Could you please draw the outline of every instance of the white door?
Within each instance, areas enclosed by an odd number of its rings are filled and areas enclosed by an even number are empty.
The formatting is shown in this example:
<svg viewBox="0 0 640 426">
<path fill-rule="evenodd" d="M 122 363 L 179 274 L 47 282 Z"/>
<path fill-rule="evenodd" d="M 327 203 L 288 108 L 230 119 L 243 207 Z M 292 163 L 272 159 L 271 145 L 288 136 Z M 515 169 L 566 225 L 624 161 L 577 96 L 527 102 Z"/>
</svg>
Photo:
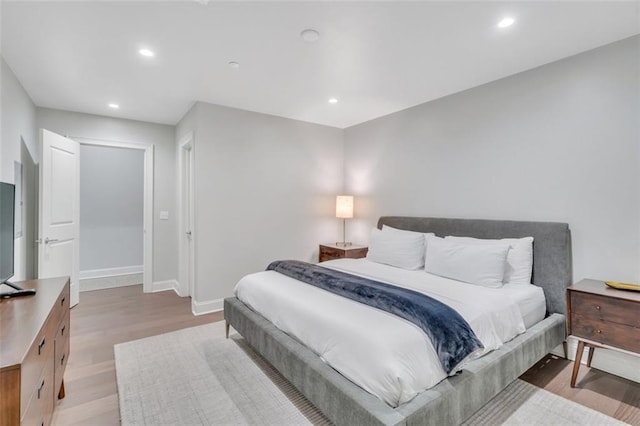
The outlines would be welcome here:
<svg viewBox="0 0 640 426">
<path fill-rule="evenodd" d="M 41 155 L 40 170 L 39 213 L 38 278 L 70 276 L 71 307 L 79 302 L 79 180 L 79 143 L 41 128 L 40 133 L 40 149 Z"/>
<path fill-rule="evenodd" d="M 181 293 L 182 296 L 190 295 L 193 299 L 194 293 L 195 270 L 194 247 L 194 166 L 193 168 L 194 159 L 193 138 L 190 133 L 180 145 L 179 150 L 179 188 L 180 192 L 179 205 L 179 222 L 180 236 L 179 259 L 180 263 L 179 268 L 179 274 Z"/>
</svg>

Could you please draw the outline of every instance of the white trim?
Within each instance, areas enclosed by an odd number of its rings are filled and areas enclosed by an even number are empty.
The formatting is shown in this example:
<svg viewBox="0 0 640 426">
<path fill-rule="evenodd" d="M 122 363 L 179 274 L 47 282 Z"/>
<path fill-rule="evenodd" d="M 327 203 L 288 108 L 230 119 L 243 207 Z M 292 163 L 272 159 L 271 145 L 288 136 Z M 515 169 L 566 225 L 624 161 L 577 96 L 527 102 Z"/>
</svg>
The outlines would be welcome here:
<svg viewBox="0 0 640 426">
<path fill-rule="evenodd" d="M 178 292 L 179 286 L 177 280 L 173 279 L 169 280 L 153 282 L 150 292 L 159 292 L 163 291 L 172 290 L 179 295 L 179 290 Z"/>
<path fill-rule="evenodd" d="M 218 299 L 209 301 L 201 302 L 196 301 L 192 297 L 192 313 L 195 315 L 201 315 L 209 313 L 217 312 L 222 311 L 224 307 L 223 303 L 225 299 Z"/>
<path fill-rule="evenodd" d="M 195 297 L 196 273 L 196 252 L 195 248 L 197 235 L 196 231 L 195 212 L 195 203 L 194 199 L 195 191 L 195 145 L 194 132 L 190 131 L 180 139 L 177 150 L 178 166 L 178 246 L 179 253 L 178 266 L 178 279 L 181 284 L 180 293 L 183 296 L 188 296 Z M 184 190 L 186 179 L 190 179 L 190 186 L 192 190 L 189 212 L 190 216 L 188 222 L 185 214 L 185 203 L 186 203 Z M 185 160 L 187 155 L 190 159 L 190 168 L 187 175 L 185 168 Z M 190 246 L 185 234 L 186 230 L 191 232 L 191 239 Z M 187 222 L 190 223 L 190 229 L 187 229 Z M 190 248 L 191 250 L 191 256 L 187 255 Z"/>
<path fill-rule="evenodd" d="M 144 185 L 143 230 L 144 234 L 143 239 L 143 292 L 148 293 L 153 291 L 153 203 L 153 199 L 154 187 L 153 183 L 154 175 L 154 145 L 150 144 L 133 142 L 126 142 L 83 137 L 73 136 L 66 136 L 72 139 L 83 145 L 102 146 L 116 148 L 135 149 L 144 151 Z"/>
<path fill-rule="evenodd" d="M 135 285 L 141 285 L 143 278 L 142 272 L 138 273 L 126 274 L 121 275 L 106 276 L 84 279 L 80 279 L 80 292 L 99 290 L 113 288 L 130 286 Z"/>
<path fill-rule="evenodd" d="M 630 354 L 604 348 L 596 348 L 594 352 L 592 363 L 592 367 L 636 382 L 640 382 L 640 356 Z M 575 356 L 577 349 L 577 340 L 570 337 L 567 341 L 568 347 L 567 351 L 569 360 L 575 360 Z M 588 357 L 588 348 L 585 349 L 580 363 L 586 365 Z"/>
<path fill-rule="evenodd" d="M 81 280 L 85 279 L 90 279 L 108 277 L 135 274 L 143 274 L 143 265 L 134 265 L 132 266 L 119 267 L 111 268 L 88 270 L 80 271 L 79 276 Z"/>
<path fill-rule="evenodd" d="M 79 298 L 80 288 L 79 283 L 74 282 L 70 282 L 70 294 L 71 298 L 70 303 L 70 307 L 72 307 L 78 304 L 79 302 Z"/>
</svg>

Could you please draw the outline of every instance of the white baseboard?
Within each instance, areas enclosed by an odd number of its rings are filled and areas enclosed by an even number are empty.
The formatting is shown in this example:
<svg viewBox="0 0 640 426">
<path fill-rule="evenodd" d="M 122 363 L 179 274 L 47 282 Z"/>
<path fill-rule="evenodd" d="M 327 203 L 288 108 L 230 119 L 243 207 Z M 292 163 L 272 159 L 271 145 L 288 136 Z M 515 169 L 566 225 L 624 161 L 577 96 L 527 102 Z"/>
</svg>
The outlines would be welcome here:
<svg viewBox="0 0 640 426">
<path fill-rule="evenodd" d="M 225 299 L 220 299 L 203 302 L 198 302 L 192 298 L 192 313 L 195 315 L 200 315 L 209 313 L 218 312 L 223 310 L 223 300 Z"/>
<path fill-rule="evenodd" d="M 603 348 L 595 348 L 591 367 L 640 383 L 640 356 L 636 356 L 630 354 Z M 578 343 L 576 339 L 570 338 L 567 340 L 568 345 L 568 358 L 574 361 Z M 580 363 L 586 365 L 588 357 L 588 348 L 585 349 Z M 564 356 L 561 349 L 559 356 Z M 562 345 L 557 348 L 562 348 Z"/>
<path fill-rule="evenodd" d="M 86 270 L 80 271 L 79 278 L 82 280 L 97 278 L 117 276 L 123 275 L 136 274 L 143 274 L 143 265 L 134 265 L 132 266 L 119 267 L 102 269 Z"/>
<path fill-rule="evenodd" d="M 178 282 L 174 279 L 170 280 L 153 282 L 152 285 L 151 292 L 159 292 L 163 291 L 172 290 L 177 294 L 180 295 Z"/>
<path fill-rule="evenodd" d="M 91 278 L 80 278 L 80 292 L 128 286 L 139 284 L 143 282 L 143 273 L 129 273 L 122 275 L 102 276 Z"/>
</svg>

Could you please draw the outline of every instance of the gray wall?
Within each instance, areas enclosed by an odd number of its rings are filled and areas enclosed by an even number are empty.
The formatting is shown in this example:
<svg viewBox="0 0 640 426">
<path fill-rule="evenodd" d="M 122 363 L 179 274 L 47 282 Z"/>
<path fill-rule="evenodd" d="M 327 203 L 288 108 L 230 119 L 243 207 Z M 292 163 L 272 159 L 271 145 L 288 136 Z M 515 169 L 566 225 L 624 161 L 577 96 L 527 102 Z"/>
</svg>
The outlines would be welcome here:
<svg viewBox="0 0 640 426">
<path fill-rule="evenodd" d="M 176 209 L 175 127 L 171 126 L 130 120 L 119 119 L 93 115 L 42 108 L 37 108 L 36 121 L 37 128 L 44 128 L 57 133 L 71 137 L 133 143 L 154 144 L 154 190 L 153 251 L 154 257 L 153 282 L 172 280 L 177 277 L 176 234 Z M 159 211 L 169 211 L 169 220 L 159 220 Z"/>
<path fill-rule="evenodd" d="M 35 123 L 36 109 L 30 98 L 2 57 L 0 57 L 1 136 L 0 145 L 0 181 L 14 183 L 14 161 L 22 164 L 23 171 L 22 196 L 23 201 L 22 216 L 23 235 L 15 240 L 15 273 L 13 281 L 35 278 L 35 247 L 33 243 L 36 233 L 37 168 L 36 164 L 39 160 L 38 143 Z"/>
<path fill-rule="evenodd" d="M 234 286 L 243 275 L 264 269 L 270 261 L 280 258 L 291 258 L 313 261 L 317 259 L 319 242 L 338 236 L 340 223 L 335 218 L 334 197 L 343 187 L 343 132 L 339 129 L 198 102 L 178 125 L 176 134 L 178 142 L 188 131 L 193 131 L 195 138 L 195 174 L 196 226 L 194 235 L 196 247 L 196 274 L 195 303 L 210 303 L 212 307 L 231 294 Z"/>
<path fill-rule="evenodd" d="M 87 145 L 81 145 L 80 180 L 80 271 L 118 268 L 143 265 L 143 218 L 144 196 L 144 151 L 139 150 Z"/>
<path fill-rule="evenodd" d="M 363 242 L 378 216 L 390 214 L 453 217 L 514 219 L 568 222 L 573 232 L 574 279 L 590 278 L 640 282 L 640 218 L 639 53 L 639 36 L 622 41 L 482 86 L 346 129 L 345 138 L 346 190 L 357 195 L 360 203 L 353 226 Z"/>
</svg>

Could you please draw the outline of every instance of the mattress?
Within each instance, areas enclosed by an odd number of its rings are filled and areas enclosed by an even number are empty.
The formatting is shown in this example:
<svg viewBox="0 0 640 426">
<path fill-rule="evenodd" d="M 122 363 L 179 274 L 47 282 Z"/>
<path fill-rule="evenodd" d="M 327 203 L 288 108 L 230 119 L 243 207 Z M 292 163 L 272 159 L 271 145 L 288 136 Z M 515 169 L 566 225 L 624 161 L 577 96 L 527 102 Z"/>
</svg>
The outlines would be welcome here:
<svg viewBox="0 0 640 426">
<path fill-rule="evenodd" d="M 235 288 L 237 298 L 265 317 L 281 330 L 303 343 L 344 376 L 393 407 L 409 401 L 419 393 L 435 385 L 446 377 L 428 337 L 415 325 L 386 312 L 344 298 L 272 271 L 266 271 L 244 276 Z M 421 271 L 409 271 L 371 262 L 364 259 L 341 259 L 323 263 L 327 267 L 368 277 L 425 293 L 449 305 L 464 317 L 485 347 L 485 353 L 497 348 L 526 329 L 518 300 L 529 301 L 522 306 L 530 307 L 532 296 L 526 290 L 514 289 L 500 293 L 498 289 L 489 289 L 435 276 Z"/>
</svg>

